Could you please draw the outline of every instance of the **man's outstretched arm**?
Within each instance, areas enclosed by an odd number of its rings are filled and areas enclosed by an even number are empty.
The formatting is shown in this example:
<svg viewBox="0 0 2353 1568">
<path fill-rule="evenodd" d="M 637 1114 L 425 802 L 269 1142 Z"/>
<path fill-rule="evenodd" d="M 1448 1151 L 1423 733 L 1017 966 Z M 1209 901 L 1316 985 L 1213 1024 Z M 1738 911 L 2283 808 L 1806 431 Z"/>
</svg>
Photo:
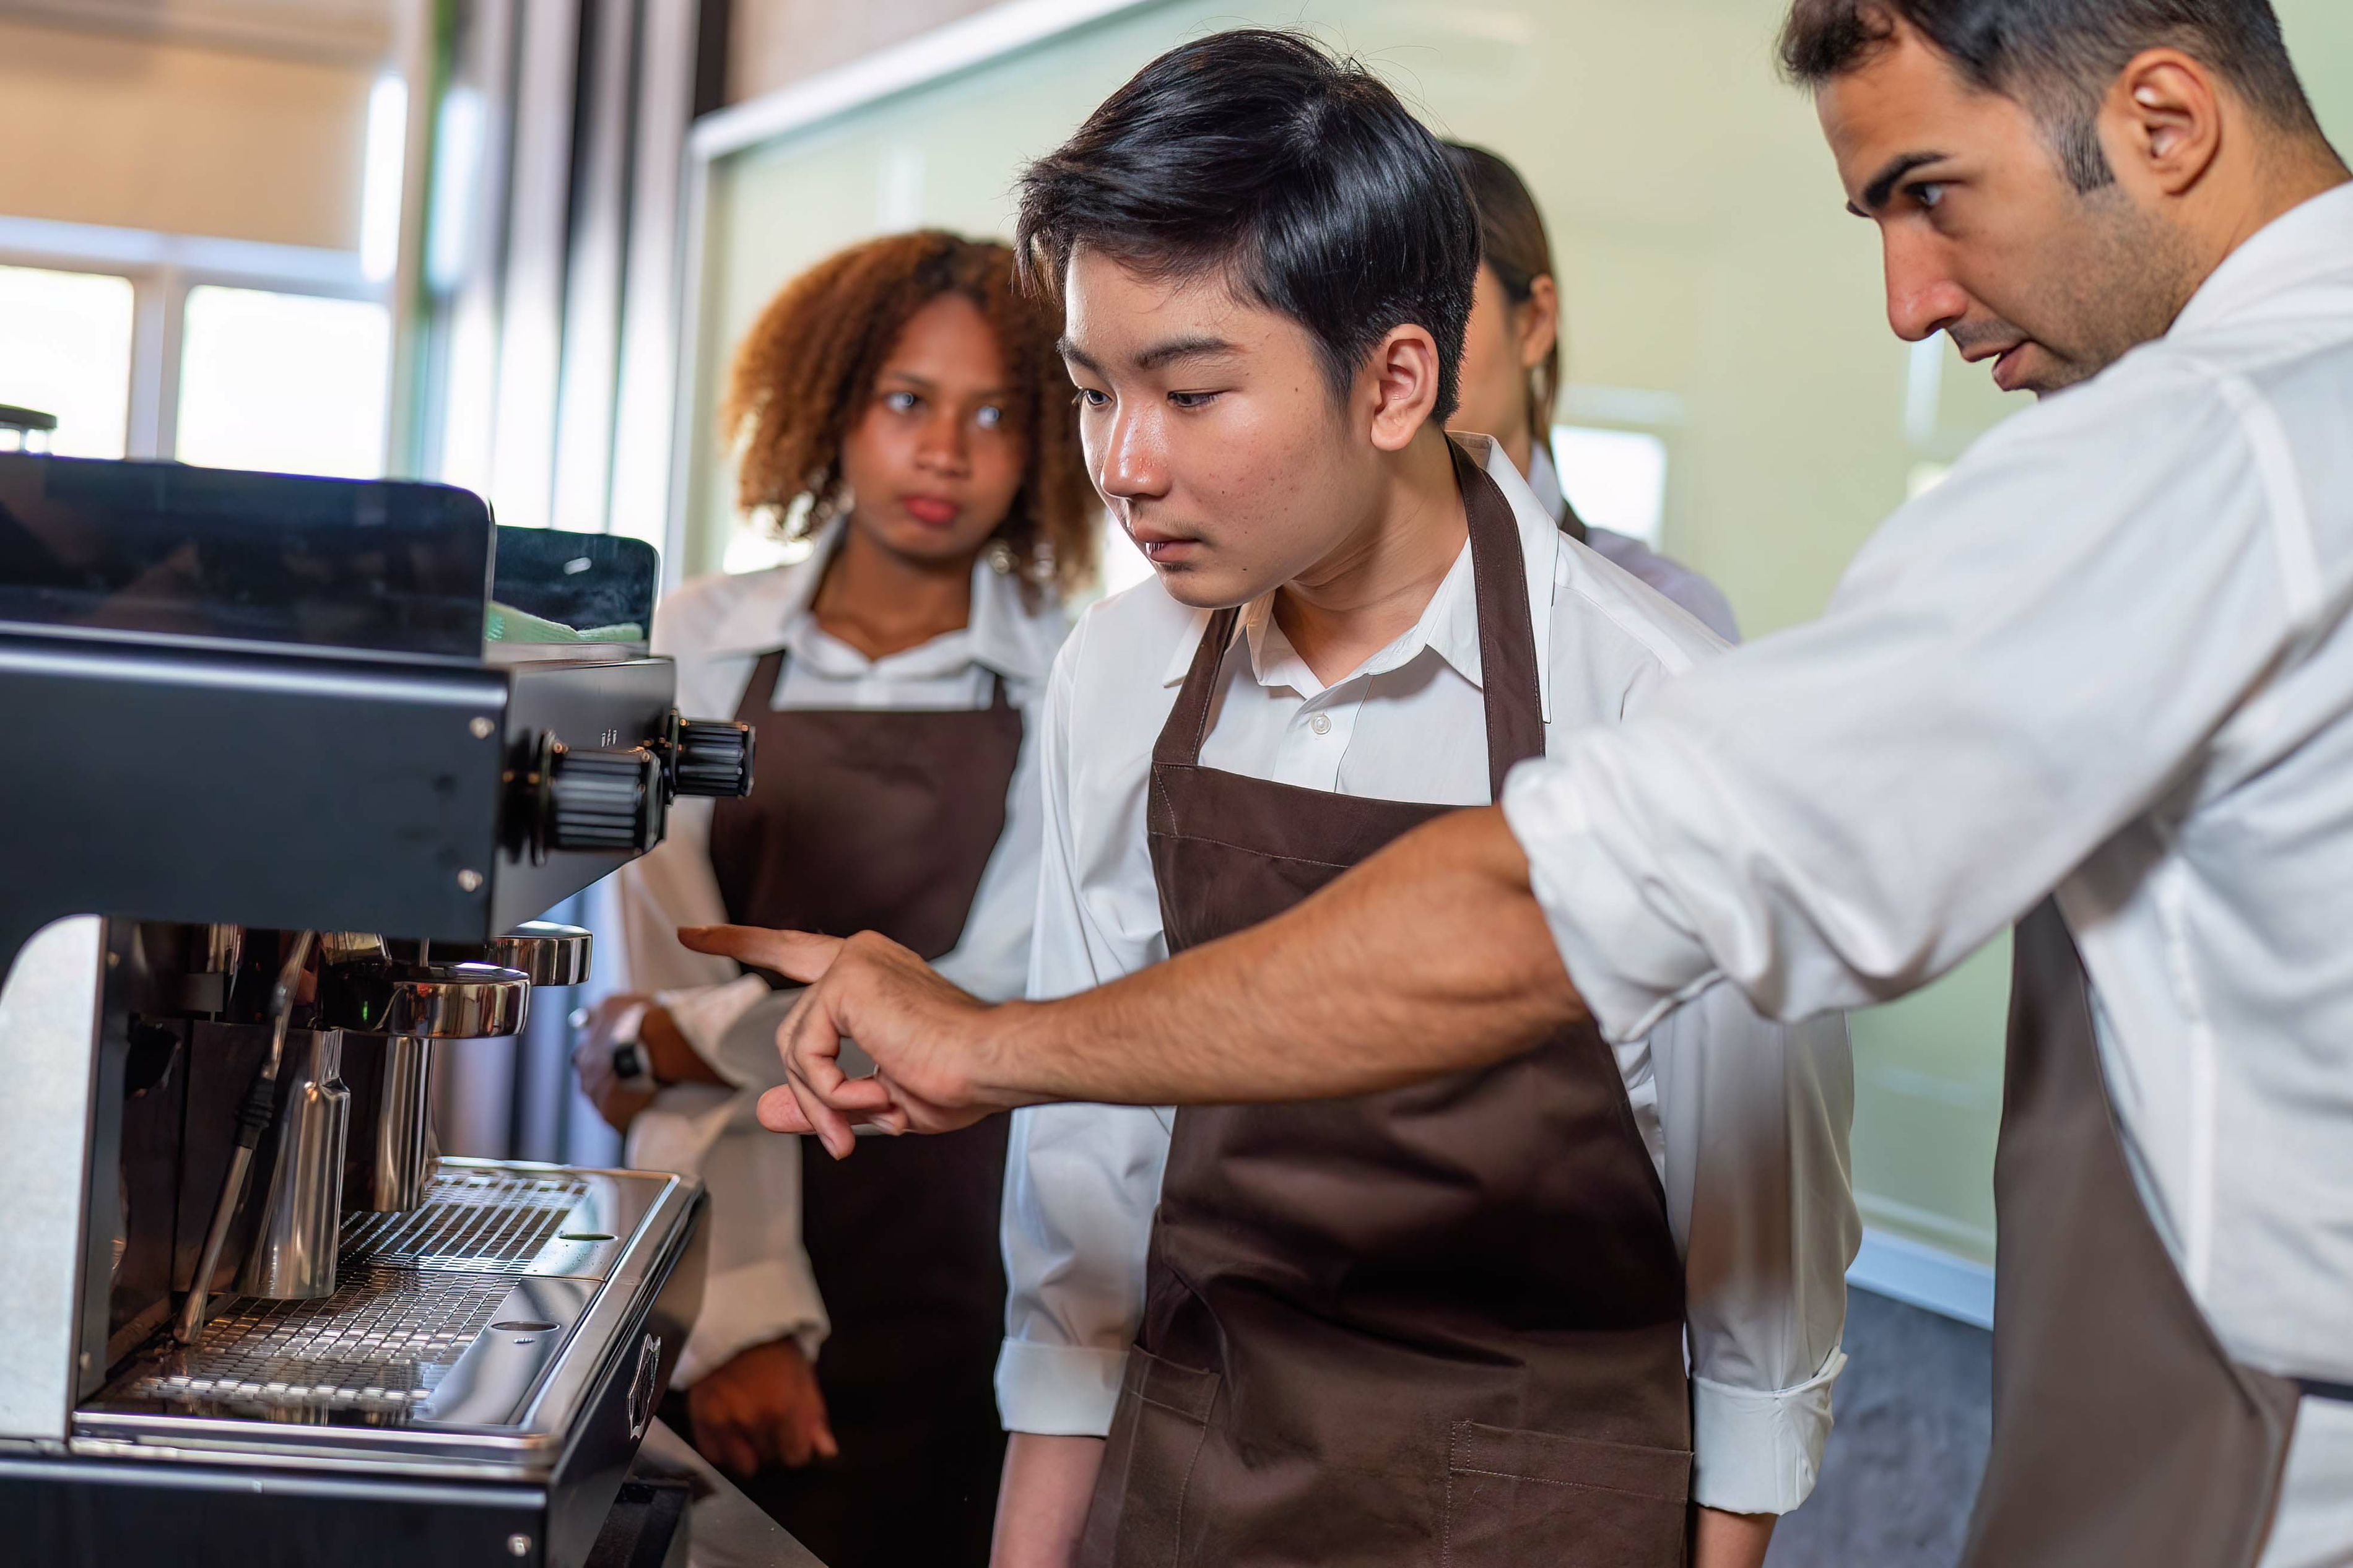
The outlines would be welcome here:
<svg viewBox="0 0 2353 1568">
<path fill-rule="evenodd" d="M 1064 1001 L 987 1006 L 946 984 L 904 949 L 871 935 L 846 942 L 735 927 L 689 929 L 686 943 L 811 983 L 778 1036 L 790 1081 L 763 1102 L 763 1119 L 779 1131 L 815 1131 L 838 1157 L 850 1151 L 854 1121 L 929 1131 L 962 1126 L 994 1110 L 1052 1100 L 1147 1104 L 1265 1101 L 1366 1093 L 1502 1058 L 1530 1047 L 1584 1012 L 1529 886 L 1527 863 L 1497 807 L 1456 812 L 1408 836 L 1283 916 Z M 844 1079 L 836 1061 L 842 1037 L 852 1037 L 879 1064 L 873 1079 Z"/>
</svg>

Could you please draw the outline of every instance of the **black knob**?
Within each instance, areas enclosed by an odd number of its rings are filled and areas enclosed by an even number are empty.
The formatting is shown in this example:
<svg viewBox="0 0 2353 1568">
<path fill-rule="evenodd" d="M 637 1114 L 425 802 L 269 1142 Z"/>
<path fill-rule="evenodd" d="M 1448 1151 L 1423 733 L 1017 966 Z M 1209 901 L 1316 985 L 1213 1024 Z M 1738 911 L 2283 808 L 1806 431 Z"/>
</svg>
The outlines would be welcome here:
<svg viewBox="0 0 2353 1568">
<path fill-rule="evenodd" d="M 550 747 L 543 777 L 542 842 L 546 849 L 634 854 L 649 850 L 660 841 L 665 828 L 665 793 L 660 762 L 649 749 L 575 750 L 557 744 Z"/>
<path fill-rule="evenodd" d="M 720 798 L 743 798 L 751 793 L 754 731 L 746 724 L 727 721 L 679 720 L 674 724 L 672 742 L 667 753 L 670 795 Z"/>
</svg>

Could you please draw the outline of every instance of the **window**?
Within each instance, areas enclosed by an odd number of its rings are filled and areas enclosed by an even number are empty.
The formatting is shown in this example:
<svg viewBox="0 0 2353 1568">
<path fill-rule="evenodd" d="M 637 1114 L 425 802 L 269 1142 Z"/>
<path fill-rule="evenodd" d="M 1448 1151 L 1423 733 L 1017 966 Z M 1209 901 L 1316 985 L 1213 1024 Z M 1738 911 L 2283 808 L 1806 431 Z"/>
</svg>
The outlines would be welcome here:
<svg viewBox="0 0 2353 1568">
<path fill-rule="evenodd" d="M 1656 435 L 1620 429 L 1565 425 L 1553 427 L 1553 448 L 1563 491 L 1578 516 L 1588 525 L 1637 538 L 1656 548 L 1661 540 L 1666 496 L 1667 452 L 1665 442 Z"/>
<path fill-rule="evenodd" d="M 175 455 L 184 461 L 222 467 L 366 479 L 383 475 L 391 324 L 385 306 L 371 301 L 200 285 L 188 292 L 182 354 Z"/>
<path fill-rule="evenodd" d="M 128 278 L 0 265 L 0 403 L 55 415 L 58 422 L 49 449 L 64 456 L 120 458 L 127 449 L 134 291 Z"/>
</svg>

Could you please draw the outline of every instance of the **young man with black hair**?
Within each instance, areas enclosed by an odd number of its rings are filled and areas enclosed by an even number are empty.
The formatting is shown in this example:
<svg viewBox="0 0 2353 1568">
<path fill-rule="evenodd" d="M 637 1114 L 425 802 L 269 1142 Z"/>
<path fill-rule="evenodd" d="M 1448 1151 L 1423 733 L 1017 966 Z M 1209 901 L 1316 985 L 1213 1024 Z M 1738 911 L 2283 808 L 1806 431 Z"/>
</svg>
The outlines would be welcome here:
<svg viewBox="0 0 2353 1568">
<path fill-rule="evenodd" d="M 1287 1108 L 1044 1107 L 1016 1121 L 1006 1199 L 1010 1329 L 997 1385 L 1012 1442 L 998 1515 L 998 1568 L 1054 1563 L 1678 1564 L 1756 1568 L 1776 1517 L 1812 1487 L 1841 1356 L 1844 1272 L 1859 1236 L 1844 1172 L 1852 1077 L 1841 1018 L 1784 1027 L 1719 986 L 1618 1050 L 1575 1025 L 1514 1058 L 1424 1089 Z M 1023 180 L 1019 251 L 1066 309 L 1065 354 L 1096 486 L 1160 578 L 1091 610 L 1055 669 L 1040 744 L 1049 816 L 1030 991 L 1054 997 L 1114 979 L 1279 911 L 1397 835 L 1454 808 L 1484 805 L 1551 734 L 1617 720 L 1722 644 L 1685 613 L 1567 536 L 1493 441 L 1446 436 L 1480 250 L 1472 204 L 1442 148 L 1374 76 L 1292 35 L 1243 30 L 1187 45 L 1149 66 Z"/>
<path fill-rule="evenodd" d="M 1514 776 L 1500 806 L 1425 827 L 1283 917 L 1092 994 L 1059 1004 L 981 1010 L 873 943 L 770 942 L 814 987 L 784 1036 L 796 1089 L 771 1102 L 772 1126 L 818 1121 L 839 1148 L 845 1114 L 932 1129 L 1047 1097 L 1189 1102 L 1365 1091 L 1493 1060 L 1588 1012 L 1623 1039 L 1694 988 L 1727 979 L 1781 1017 L 1903 994 L 2019 921 L 2010 1064 L 2000 1159 L 1995 1447 L 1965 1560 L 1969 1568 L 2347 1568 L 2353 1553 L 2353 174 L 2320 132 L 2266 0 L 1797 0 L 1783 39 L 1787 68 L 1813 91 L 1850 206 L 1881 231 L 1891 324 L 1915 342 L 1944 331 L 2005 385 L 2060 394 L 2003 425 L 1864 548 L 1823 620 L 1696 668 L 1624 724 L 1565 738 Z M 883 1065 L 880 1079 L 846 1083 L 832 1060 L 845 1027 Z"/>
</svg>

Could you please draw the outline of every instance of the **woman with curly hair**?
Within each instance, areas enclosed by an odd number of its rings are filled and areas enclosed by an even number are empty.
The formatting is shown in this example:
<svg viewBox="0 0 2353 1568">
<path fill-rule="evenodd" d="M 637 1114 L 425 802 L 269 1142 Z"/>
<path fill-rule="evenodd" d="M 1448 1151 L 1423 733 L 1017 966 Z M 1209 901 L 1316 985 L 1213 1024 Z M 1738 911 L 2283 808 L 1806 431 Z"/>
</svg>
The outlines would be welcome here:
<svg viewBox="0 0 2353 1568">
<path fill-rule="evenodd" d="M 689 583 L 657 615 L 653 647 L 677 658 L 681 707 L 734 715 L 757 731 L 754 793 L 743 801 L 677 803 L 665 844 L 621 872 L 627 984 L 596 1006 L 576 1058 L 585 1089 L 642 1165 L 699 1173 L 712 1192 L 712 1252 L 703 1309 L 677 1373 L 693 1441 L 829 1565 L 983 1563 L 1003 1445 L 990 1385 L 1004 1316 L 997 1228 L 1006 1131 L 1002 1121 L 951 1139 L 896 1141 L 841 1167 L 757 1130 L 751 1106 L 781 1076 L 774 1032 L 792 996 L 780 980 L 678 945 L 679 925 L 729 922 L 892 936 L 978 994 L 1009 999 L 1025 985 L 1041 832 L 1033 718 L 1068 623 L 1061 596 L 1094 571 L 1094 517 L 1052 310 L 1018 295 L 1005 247 L 923 231 L 845 249 L 785 286 L 739 347 L 721 422 L 740 457 L 740 503 L 812 548 L 799 564 Z"/>
</svg>

